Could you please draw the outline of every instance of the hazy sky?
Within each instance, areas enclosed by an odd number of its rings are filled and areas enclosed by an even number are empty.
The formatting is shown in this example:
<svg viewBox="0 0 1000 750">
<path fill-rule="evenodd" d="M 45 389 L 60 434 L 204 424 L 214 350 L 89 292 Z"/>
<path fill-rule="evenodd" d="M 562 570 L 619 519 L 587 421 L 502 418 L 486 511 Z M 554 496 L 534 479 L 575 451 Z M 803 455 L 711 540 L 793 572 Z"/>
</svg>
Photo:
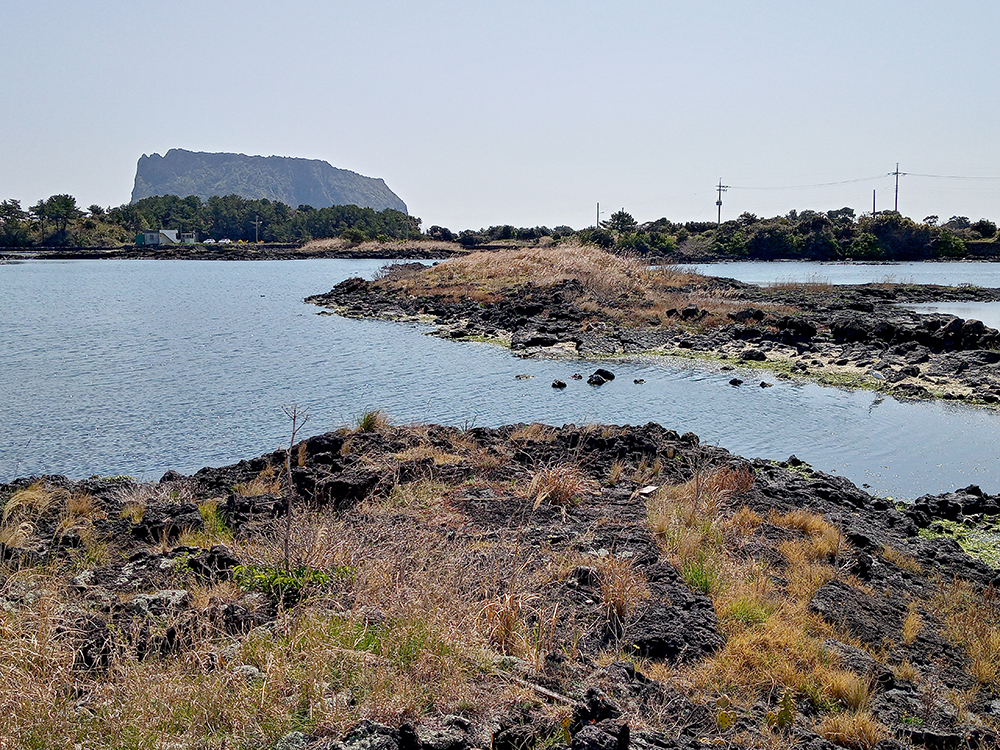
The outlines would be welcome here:
<svg viewBox="0 0 1000 750">
<path fill-rule="evenodd" d="M 385 181 L 425 223 L 460 229 L 502 224 L 584 227 L 594 222 L 597 201 L 606 215 L 622 206 L 638 219 L 714 220 L 716 181 L 733 186 L 724 196 L 723 219 L 749 211 L 768 217 L 795 209 L 870 208 L 875 189 L 878 209 L 892 208 L 894 165 L 900 164 L 899 210 L 918 220 L 928 215 L 1000 218 L 1000 4 L 994 0 L 779 0 L 459 1 L 397 2 L 393 0 L 237 2 L 231 0 L 92 2 L 6 0 L 0 18 L 0 198 L 19 198 L 25 208 L 55 193 L 72 193 L 80 205 L 118 205 L 129 201 L 138 157 L 172 148 L 314 158 Z"/>
</svg>

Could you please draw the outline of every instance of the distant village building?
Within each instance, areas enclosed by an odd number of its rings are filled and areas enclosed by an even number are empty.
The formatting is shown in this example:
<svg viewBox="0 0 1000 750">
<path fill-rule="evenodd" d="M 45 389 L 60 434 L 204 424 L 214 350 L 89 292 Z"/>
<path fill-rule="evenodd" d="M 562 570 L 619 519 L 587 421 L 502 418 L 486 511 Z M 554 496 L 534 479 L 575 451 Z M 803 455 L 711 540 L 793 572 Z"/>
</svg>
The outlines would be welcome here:
<svg viewBox="0 0 1000 750">
<path fill-rule="evenodd" d="M 196 244 L 198 235 L 194 232 L 179 233 L 179 230 L 161 229 L 156 231 L 145 231 L 139 232 L 136 236 L 136 244 L 143 246 L 173 245 L 180 244 Z"/>
</svg>

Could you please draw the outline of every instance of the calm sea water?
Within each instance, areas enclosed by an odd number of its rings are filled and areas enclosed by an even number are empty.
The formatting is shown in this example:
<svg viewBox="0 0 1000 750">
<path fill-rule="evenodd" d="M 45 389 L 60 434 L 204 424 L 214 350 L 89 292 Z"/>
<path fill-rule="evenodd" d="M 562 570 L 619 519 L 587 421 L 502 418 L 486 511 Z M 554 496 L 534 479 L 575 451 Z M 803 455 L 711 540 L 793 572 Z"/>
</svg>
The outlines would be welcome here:
<svg viewBox="0 0 1000 750">
<path fill-rule="evenodd" d="M 497 426 L 514 422 L 643 424 L 651 420 L 746 456 L 782 459 L 794 454 L 821 469 L 844 475 L 884 495 L 911 497 L 977 483 L 990 492 L 1000 492 L 1000 413 L 952 404 L 907 403 L 807 384 L 776 381 L 767 374 L 741 373 L 748 384 L 736 389 L 727 384 L 733 375 L 656 358 L 607 363 L 522 360 L 495 346 L 430 338 L 422 326 L 341 319 L 302 302 L 304 296 L 325 291 L 347 276 L 374 274 L 380 261 L 311 260 L 270 262 L 157 261 L 37 261 L 0 265 L 0 419 L 0 480 L 40 473 L 61 473 L 74 477 L 124 473 L 154 481 L 168 468 L 190 474 L 202 466 L 226 464 L 275 449 L 288 439 L 290 426 L 281 406 L 295 403 L 311 412 L 304 434 L 319 433 L 349 423 L 366 408 L 382 408 L 398 423 L 420 421 L 469 426 Z M 597 366 L 609 366 L 619 377 L 598 389 L 568 378 L 573 372 L 589 373 Z M 563 392 L 550 388 L 554 377 L 570 383 Z M 760 389 L 761 379 L 776 385 Z"/>
<path fill-rule="evenodd" d="M 994 288 L 1000 287 L 1000 262 L 921 262 L 877 264 L 801 262 L 797 261 L 765 262 L 745 262 L 701 264 L 693 267 L 699 273 L 727 277 L 754 284 L 767 284 L 791 282 L 815 282 L 841 285 L 879 282 L 929 284 L 956 286 L 966 284 Z M 919 312 L 951 314 L 966 319 L 977 319 L 991 327 L 1000 329 L 1000 302 L 962 302 L 910 304 L 905 307 Z"/>
<path fill-rule="evenodd" d="M 972 284 L 984 287 L 1000 287 L 1000 262 L 909 262 L 870 264 L 862 263 L 828 263 L 797 261 L 758 262 L 709 263 L 692 266 L 696 271 L 710 275 L 733 278 L 750 283 L 765 284 L 779 282 L 818 282 L 836 284 L 860 284 L 878 282 L 949 285 Z"/>
</svg>

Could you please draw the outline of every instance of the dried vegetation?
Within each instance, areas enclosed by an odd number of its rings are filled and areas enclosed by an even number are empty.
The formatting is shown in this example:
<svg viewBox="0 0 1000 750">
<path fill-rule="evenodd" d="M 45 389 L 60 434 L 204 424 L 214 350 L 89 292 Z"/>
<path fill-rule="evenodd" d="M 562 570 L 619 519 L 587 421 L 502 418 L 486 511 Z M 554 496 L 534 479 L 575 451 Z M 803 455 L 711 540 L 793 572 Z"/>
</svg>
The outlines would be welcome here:
<svg viewBox="0 0 1000 750">
<path fill-rule="evenodd" d="M 731 291 L 709 281 L 706 277 L 672 266 L 653 268 L 641 259 L 609 253 L 596 247 L 561 243 L 556 246 L 475 252 L 442 262 L 429 269 L 396 267 L 375 283 L 416 297 L 437 296 L 452 301 L 471 300 L 482 303 L 495 303 L 514 290 L 529 287 L 542 291 L 572 280 L 580 284 L 580 291 L 574 300 L 575 306 L 593 320 L 610 320 L 629 325 L 644 326 L 652 318 L 671 319 L 670 313 L 693 304 L 708 314 L 696 322 L 699 327 L 708 327 L 726 322 L 726 314 L 742 307 L 732 297 Z"/>
<path fill-rule="evenodd" d="M 587 451 L 583 444 L 613 445 L 624 429 L 590 424 L 571 433 L 536 424 L 492 432 L 416 425 L 397 427 L 382 417 L 338 431 L 340 453 L 323 458 L 380 477 L 367 496 L 346 510 L 304 502 L 294 507 L 286 561 L 283 519 L 265 515 L 236 523 L 225 509 L 269 502 L 282 495 L 281 451 L 249 469 L 221 495 L 202 492 L 193 480 L 158 485 L 94 483 L 92 492 L 40 481 L 23 485 L 3 498 L 0 581 L 0 747 L 160 748 L 167 741 L 194 748 L 271 747 L 290 731 L 303 731 L 322 741 L 340 736 L 359 720 L 435 726 L 442 716 L 458 715 L 480 727 L 515 716 L 532 725 L 543 747 L 564 741 L 577 701 L 594 672 L 629 661 L 658 687 L 640 700 L 617 694 L 631 728 L 749 748 L 789 747 L 804 730 L 846 748 L 871 748 L 894 733 L 880 721 L 873 676 L 852 671 L 828 646 L 829 639 L 864 647 L 809 608 L 816 590 L 834 578 L 855 586 L 842 565 L 851 548 L 829 520 L 811 510 L 762 507 L 752 465 L 672 440 L 653 453 Z M 655 577 L 646 575 L 649 550 L 671 563 L 690 590 L 708 597 L 718 621 L 720 644 L 714 652 L 684 663 L 635 657 L 624 636 L 659 596 Z M 997 689 L 1000 628 L 996 599 L 969 584 L 947 582 L 929 600 L 914 599 L 901 627 L 900 642 L 913 649 L 935 628 L 968 656 L 969 672 L 984 689 Z M 78 577 L 99 568 L 119 574 L 145 555 L 170 574 L 168 591 L 80 584 Z M 971 698 L 952 691 L 936 698 L 933 670 L 902 659 L 892 664 L 894 679 L 925 691 L 929 716 L 949 699 L 959 714 Z M 195 527 L 140 543 L 131 531 L 173 509 L 194 509 Z M 240 563 L 232 576 L 205 578 L 191 560 L 220 544 Z M 884 558 L 912 576 L 921 570 L 912 557 L 887 545 Z M 184 605 L 155 608 L 150 599 L 182 589 Z M 304 441 L 293 454 L 295 465 L 308 467 L 312 456 Z"/>
</svg>

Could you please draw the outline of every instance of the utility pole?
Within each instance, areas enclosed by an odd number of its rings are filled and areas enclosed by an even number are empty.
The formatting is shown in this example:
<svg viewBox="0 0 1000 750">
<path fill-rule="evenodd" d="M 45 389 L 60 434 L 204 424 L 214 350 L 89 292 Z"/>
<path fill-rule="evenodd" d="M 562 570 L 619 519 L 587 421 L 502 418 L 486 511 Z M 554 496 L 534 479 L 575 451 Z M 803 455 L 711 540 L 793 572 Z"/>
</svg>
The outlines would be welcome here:
<svg viewBox="0 0 1000 750">
<path fill-rule="evenodd" d="M 254 221 L 255 229 L 255 244 L 259 243 L 259 226 L 261 222 L 257 214 Z"/>
<path fill-rule="evenodd" d="M 904 176 L 907 174 L 899 172 L 899 163 L 897 163 L 895 171 L 891 173 L 887 173 L 891 176 L 894 175 L 895 177 L 895 196 L 894 211 L 898 213 L 898 202 L 899 180 L 899 176 Z"/>
<path fill-rule="evenodd" d="M 599 229 L 600 227 L 600 205 L 598 201 L 597 203 L 597 209 L 596 218 L 595 229 Z"/>
<path fill-rule="evenodd" d="M 722 197 L 722 193 L 728 190 L 729 186 L 724 186 L 721 181 L 721 176 L 719 182 L 719 183 L 716 187 L 718 191 L 718 199 L 716 203 L 718 210 L 717 225 L 721 225 L 721 208 L 723 204 Z"/>
<path fill-rule="evenodd" d="M 874 188 L 873 190 L 872 216 L 874 217 L 876 214 L 876 191 Z"/>
</svg>

